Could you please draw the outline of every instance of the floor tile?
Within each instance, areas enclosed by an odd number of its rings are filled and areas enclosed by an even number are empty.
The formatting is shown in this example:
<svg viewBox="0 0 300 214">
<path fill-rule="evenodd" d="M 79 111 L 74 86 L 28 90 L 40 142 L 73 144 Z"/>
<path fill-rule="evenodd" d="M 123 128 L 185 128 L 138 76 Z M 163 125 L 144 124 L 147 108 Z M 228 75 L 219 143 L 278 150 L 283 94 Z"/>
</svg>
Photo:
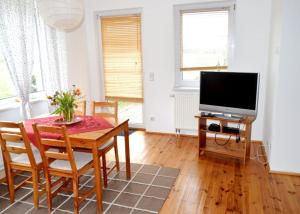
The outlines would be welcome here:
<svg viewBox="0 0 300 214">
<path fill-rule="evenodd" d="M 32 203 L 34 203 L 33 200 L 33 192 L 32 192 L 20 200 L 23 202 L 26 202 L 34 204 Z M 46 195 L 44 194 L 40 196 L 39 199 L 40 202 L 44 200 L 46 197 Z"/>
<path fill-rule="evenodd" d="M 131 171 L 133 172 L 137 172 L 143 165 L 142 164 L 138 164 L 132 163 L 131 166 Z M 124 166 L 124 170 L 125 172 L 125 168 Z"/>
<path fill-rule="evenodd" d="M 132 213 L 133 214 L 154 214 L 152 212 L 142 211 L 144 210 L 139 210 L 135 209 Z"/>
<path fill-rule="evenodd" d="M 0 198 L 0 212 L 9 206 L 11 205 L 9 204 L 11 204 L 9 199 L 4 198 Z"/>
<path fill-rule="evenodd" d="M 107 188 L 110 189 L 120 191 L 126 186 L 128 182 L 115 180 L 111 180 L 108 184 Z"/>
<path fill-rule="evenodd" d="M 79 184 L 82 185 L 87 182 L 87 180 L 91 179 L 91 177 L 89 176 L 81 176 L 79 180 Z"/>
<path fill-rule="evenodd" d="M 23 214 L 30 209 L 33 208 L 33 205 L 26 204 L 21 202 L 17 202 L 13 204 L 13 205 L 3 212 L 3 214 Z"/>
<path fill-rule="evenodd" d="M 26 188 L 21 188 L 16 191 L 15 192 L 15 200 L 18 200 L 22 198 L 26 195 L 30 193 L 31 191 L 32 193 L 32 189 L 26 189 L 28 188 L 24 189 Z M 9 195 L 6 196 L 9 197 Z"/>
<path fill-rule="evenodd" d="M 87 206 L 83 208 L 80 212 L 82 213 L 91 214 L 99 214 L 99 212 L 97 212 L 97 207 L 96 202 L 92 201 L 90 201 Z M 103 212 L 107 210 L 105 209 L 107 209 L 109 205 L 105 203 L 103 203 Z"/>
<path fill-rule="evenodd" d="M 68 197 L 66 196 L 58 195 L 53 198 L 52 199 L 52 208 L 56 208 L 66 201 L 67 199 L 68 201 Z M 44 200 L 41 204 L 41 205 L 46 206 L 47 206 L 47 200 Z"/>
<path fill-rule="evenodd" d="M 121 192 L 110 190 L 105 189 L 104 191 L 103 189 L 103 201 L 105 202 L 109 202 L 109 203 L 113 201 L 115 198 L 116 200 L 117 195 Z"/>
<path fill-rule="evenodd" d="M 126 187 L 124 191 L 126 192 L 138 194 L 143 194 L 148 186 L 148 185 L 141 184 L 130 182 L 132 183 L 129 183 L 127 187 Z"/>
<path fill-rule="evenodd" d="M 162 167 L 159 172 L 158 175 L 167 176 L 173 177 L 177 177 L 180 171 L 179 169 L 172 168 Z"/>
<path fill-rule="evenodd" d="M 38 207 L 40 208 L 34 208 L 27 213 L 29 214 L 49 214 L 48 208 L 42 207 Z"/>
<path fill-rule="evenodd" d="M 154 180 L 153 183 L 153 185 L 155 185 L 171 188 L 173 186 L 176 180 L 176 178 L 168 177 L 157 176 Z"/>
<path fill-rule="evenodd" d="M 29 178 L 26 176 L 16 175 L 18 176 L 14 176 L 14 181 L 15 185 L 16 185 Z"/>
<path fill-rule="evenodd" d="M 74 200 L 72 196 L 71 198 L 70 198 L 57 209 L 65 211 L 69 211 L 73 212 L 74 210 Z M 81 202 L 79 206 L 79 207 L 83 207 L 88 201 L 84 200 L 86 201 Z"/>
<path fill-rule="evenodd" d="M 143 197 L 140 201 L 137 206 L 137 208 L 139 208 L 151 211 L 159 212 L 159 211 L 162 207 L 164 203 L 164 200 L 162 200 L 150 197 Z"/>
<path fill-rule="evenodd" d="M 129 214 L 131 211 L 131 209 L 129 208 L 119 206 L 113 205 L 107 210 L 106 214 Z"/>
<path fill-rule="evenodd" d="M 94 178 L 92 179 L 87 183 L 84 185 L 88 186 L 93 187 L 97 184 L 95 184 L 95 179 Z M 103 183 L 102 181 L 102 185 L 103 187 Z M 102 180 L 103 182 L 103 177 Z M 109 182 L 109 179 L 108 180 Z"/>
<path fill-rule="evenodd" d="M 115 202 L 117 204 L 129 207 L 134 207 L 135 205 L 138 201 L 141 196 L 128 193 L 121 193 L 120 195 Z"/>
<path fill-rule="evenodd" d="M 0 196 L 2 196 L 8 193 L 8 188 L 6 184 L 0 184 Z"/>
<path fill-rule="evenodd" d="M 124 180 L 127 181 L 126 172 L 124 171 L 120 171 L 118 174 L 117 172 L 113 178 L 114 179 Z M 132 177 L 136 174 L 132 172 L 131 174 L 131 178 Z"/>
<path fill-rule="evenodd" d="M 52 214 L 70 214 L 70 212 L 68 212 L 60 210 L 54 210 L 56 211 Z"/>
<path fill-rule="evenodd" d="M 154 177 L 154 175 L 148 174 L 137 173 L 133 180 L 133 181 L 141 183 L 150 184 Z"/>
<path fill-rule="evenodd" d="M 166 199 L 168 196 L 170 192 L 170 189 L 161 187 L 151 186 L 147 191 L 145 194 L 146 196 L 150 196 L 159 198 Z"/>
<path fill-rule="evenodd" d="M 141 173 L 156 174 L 157 172 L 160 168 L 159 166 L 148 165 L 144 165 L 139 172 Z"/>
<path fill-rule="evenodd" d="M 131 164 L 131 172 L 135 172 L 139 171 L 139 169 L 144 165 L 142 164 L 131 163 L 130 166 Z M 125 163 L 121 165 L 123 166 L 122 167 L 120 166 L 121 171 L 126 171 L 126 167 Z"/>
</svg>

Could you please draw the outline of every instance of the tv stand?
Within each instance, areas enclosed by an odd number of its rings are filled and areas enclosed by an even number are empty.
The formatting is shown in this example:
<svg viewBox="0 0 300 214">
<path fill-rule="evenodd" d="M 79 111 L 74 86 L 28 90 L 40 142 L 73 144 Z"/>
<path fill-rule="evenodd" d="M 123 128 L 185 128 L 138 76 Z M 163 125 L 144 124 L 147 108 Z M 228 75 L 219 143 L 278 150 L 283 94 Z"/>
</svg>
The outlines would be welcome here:
<svg viewBox="0 0 300 214">
<path fill-rule="evenodd" d="M 245 165 L 246 160 L 250 158 L 251 136 L 252 123 L 253 123 L 256 117 L 243 117 L 238 119 L 234 118 L 220 117 L 216 116 L 212 117 L 210 116 L 206 116 L 202 114 L 194 116 L 198 119 L 198 126 L 199 148 L 199 156 L 203 155 L 205 152 L 209 152 L 216 153 L 235 158 L 242 159 Z M 223 132 L 223 127 L 228 126 L 229 122 L 231 124 L 236 124 L 240 130 L 238 134 Z M 220 124 L 220 131 L 217 132 L 208 130 L 208 124 L 212 122 Z M 238 144 L 236 141 L 235 137 L 241 141 Z M 226 142 L 224 143 L 218 143 L 216 142 Z M 234 137 L 232 140 L 231 137 Z M 219 136 L 223 136 L 223 138 Z"/>
</svg>

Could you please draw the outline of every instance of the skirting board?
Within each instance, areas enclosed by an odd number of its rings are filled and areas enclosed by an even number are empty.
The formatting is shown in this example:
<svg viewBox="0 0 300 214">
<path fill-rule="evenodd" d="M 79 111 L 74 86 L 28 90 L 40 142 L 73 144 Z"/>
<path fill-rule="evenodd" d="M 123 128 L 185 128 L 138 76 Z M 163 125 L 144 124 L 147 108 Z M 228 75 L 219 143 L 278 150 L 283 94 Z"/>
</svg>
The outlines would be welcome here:
<svg viewBox="0 0 300 214">
<path fill-rule="evenodd" d="M 174 133 L 171 133 L 159 132 L 145 131 L 145 133 L 150 134 L 165 135 L 174 136 L 178 136 Z M 197 135 L 180 134 L 180 136 L 187 137 L 199 138 L 198 137 Z"/>
</svg>

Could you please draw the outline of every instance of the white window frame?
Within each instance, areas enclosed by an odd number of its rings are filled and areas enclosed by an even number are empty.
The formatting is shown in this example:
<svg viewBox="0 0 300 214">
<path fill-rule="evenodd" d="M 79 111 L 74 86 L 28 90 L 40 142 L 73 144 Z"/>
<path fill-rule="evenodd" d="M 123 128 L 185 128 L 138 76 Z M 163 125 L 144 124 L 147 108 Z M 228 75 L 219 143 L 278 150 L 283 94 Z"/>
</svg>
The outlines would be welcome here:
<svg viewBox="0 0 300 214">
<path fill-rule="evenodd" d="M 192 4 L 174 5 L 174 21 L 175 27 L 174 25 L 175 35 L 175 84 L 174 89 L 187 88 L 199 88 L 199 80 L 183 80 L 183 72 L 180 70 L 181 66 L 181 48 L 182 44 L 181 37 L 182 22 L 181 17 L 181 12 L 190 12 L 210 10 L 228 8 L 229 12 L 228 33 L 228 71 L 230 71 L 230 65 L 232 64 L 234 48 L 234 28 L 235 6 L 235 0 L 226 0 L 228 1 L 212 2 L 207 2 Z"/>
</svg>

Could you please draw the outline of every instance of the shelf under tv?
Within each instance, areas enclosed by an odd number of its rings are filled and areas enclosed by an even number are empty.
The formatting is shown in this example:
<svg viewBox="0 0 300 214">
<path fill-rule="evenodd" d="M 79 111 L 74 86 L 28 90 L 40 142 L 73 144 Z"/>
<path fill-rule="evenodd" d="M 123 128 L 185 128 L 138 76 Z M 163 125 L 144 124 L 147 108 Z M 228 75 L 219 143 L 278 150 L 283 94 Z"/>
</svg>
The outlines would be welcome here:
<svg viewBox="0 0 300 214">
<path fill-rule="evenodd" d="M 199 115 L 194 116 L 198 119 L 199 151 L 199 156 L 204 154 L 206 152 L 210 152 L 217 153 L 222 155 L 240 159 L 245 163 L 248 158 L 249 160 L 250 154 L 251 130 L 252 124 L 256 117 L 244 117 L 239 120 L 228 118 L 207 116 Z M 243 127 L 238 135 L 241 140 L 237 143 L 235 140 L 236 134 L 232 133 L 226 133 L 222 132 L 222 126 L 228 126 L 229 122 L 231 124 L 240 124 L 239 127 Z M 215 122 L 213 121 L 218 121 L 220 125 L 220 132 L 212 131 L 208 130 L 208 123 Z M 232 135 L 232 141 L 227 139 Z M 225 146 L 223 144 L 226 142 Z"/>
</svg>

